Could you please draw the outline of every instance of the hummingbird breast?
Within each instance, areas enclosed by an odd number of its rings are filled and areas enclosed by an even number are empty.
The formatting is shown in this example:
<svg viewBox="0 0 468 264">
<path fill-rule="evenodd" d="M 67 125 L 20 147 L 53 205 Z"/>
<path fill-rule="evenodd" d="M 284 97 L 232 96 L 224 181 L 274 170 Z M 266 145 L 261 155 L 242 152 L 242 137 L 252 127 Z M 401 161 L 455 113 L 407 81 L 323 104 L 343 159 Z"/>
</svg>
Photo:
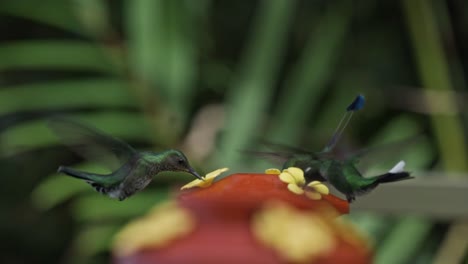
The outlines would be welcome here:
<svg viewBox="0 0 468 264">
<path fill-rule="evenodd" d="M 128 197 L 145 188 L 152 180 L 152 166 L 147 166 L 147 164 L 136 164 L 141 166 L 135 166 L 130 170 L 125 178 L 120 184 L 118 190 L 115 190 L 113 193 L 114 198 L 119 198 L 117 199 L 122 200 Z"/>
<path fill-rule="evenodd" d="M 145 175 L 145 176 L 134 177 L 130 177 L 125 180 L 125 181 L 121 183 L 121 188 L 120 193 L 118 197 L 121 201 L 122 200 L 145 188 L 152 180 L 152 177 L 150 176 Z"/>
<path fill-rule="evenodd" d="M 335 162 L 332 162 L 328 169 L 327 174 L 328 181 L 339 191 L 345 194 L 348 194 L 353 193 L 353 189 L 344 172 L 345 169 L 341 163 L 337 161 L 333 161 Z"/>
</svg>

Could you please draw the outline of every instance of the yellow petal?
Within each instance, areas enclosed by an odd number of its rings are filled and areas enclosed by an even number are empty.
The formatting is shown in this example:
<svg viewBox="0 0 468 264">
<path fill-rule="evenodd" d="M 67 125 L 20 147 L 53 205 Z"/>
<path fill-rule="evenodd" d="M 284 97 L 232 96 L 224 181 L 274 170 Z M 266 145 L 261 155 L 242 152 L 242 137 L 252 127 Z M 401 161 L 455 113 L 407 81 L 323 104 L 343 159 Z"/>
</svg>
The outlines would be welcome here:
<svg viewBox="0 0 468 264">
<path fill-rule="evenodd" d="M 277 175 L 281 174 L 281 171 L 275 168 L 270 168 L 266 170 L 265 169 L 265 174 L 270 174 Z"/>
<path fill-rule="evenodd" d="M 204 182 L 204 181 L 197 179 L 196 179 L 181 187 L 181 190 L 192 188 L 197 186 L 201 186 L 199 185 Z M 206 179 L 205 180 L 206 182 Z"/>
<path fill-rule="evenodd" d="M 304 193 L 304 190 L 302 188 L 295 184 L 289 183 L 291 184 L 288 184 L 287 188 L 292 192 L 296 194 L 300 195 Z"/>
<path fill-rule="evenodd" d="M 325 185 L 322 183 L 318 181 L 312 181 L 314 182 L 310 182 L 307 186 L 314 189 L 315 191 L 324 195 L 328 195 L 329 193 L 329 188 Z"/>
<path fill-rule="evenodd" d="M 295 184 L 296 182 L 295 183 L 295 178 L 288 172 L 283 171 L 279 176 L 279 179 L 284 182 L 287 183 L 291 183 Z"/>
<path fill-rule="evenodd" d="M 316 185 L 323 184 L 319 181 L 314 181 L 310 182 L 307 186 L 312 187 Z"/>
<path fill-rule="evenodd" d="M 299 185 L 301 186 L 305 184 L 304 172 L 299 168 L 295 167 L 290 167 L 287 169 L 290 174 L 295 178 L 295 182 Z"/>
<path fill-rule="evenodd" d="M 323 196 L 319 193 L 314 191 L 306 191 L 305 194 L 309 199 L 316 200 L 320 200 L 322 197 Z"/>
<path fill-rule="evenodd" d="M 209 178 L 214 178 L 221 174 L 221 173 L 225 172 L 229 170 L 228 168 L 220 168 L 222 169 L 218 169 L 207 174 L 206 175 L 204 178 L 205 178 L 205 180 Z"/>
<path fill-rule="evenodd" d="M 222 169 L 218 169 L 207 174 L 206 175 L 204 178 L 204 180 L 196 179 L 181 187 L 181 190 L 190 188 L 197 187 L 205 188 L 210 186 L 215 178 L 222 173 L 228 170 L 228 168 L 220 168 Z"/>
</svg>

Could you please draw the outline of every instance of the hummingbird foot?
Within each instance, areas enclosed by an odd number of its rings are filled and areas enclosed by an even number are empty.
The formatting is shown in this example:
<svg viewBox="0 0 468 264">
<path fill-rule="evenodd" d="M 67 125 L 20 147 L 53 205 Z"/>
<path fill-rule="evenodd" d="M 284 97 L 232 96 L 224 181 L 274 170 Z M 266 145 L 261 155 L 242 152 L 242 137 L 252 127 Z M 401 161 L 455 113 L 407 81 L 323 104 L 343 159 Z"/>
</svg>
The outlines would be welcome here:
<svg viewBox="0 0 468 264">
<path fill-rule="evenodd" d="M 352 203 L 355 199 L 355 196 L 353 195 L 346 195 L 346 196 L 348 203 Z"/>
</svg>

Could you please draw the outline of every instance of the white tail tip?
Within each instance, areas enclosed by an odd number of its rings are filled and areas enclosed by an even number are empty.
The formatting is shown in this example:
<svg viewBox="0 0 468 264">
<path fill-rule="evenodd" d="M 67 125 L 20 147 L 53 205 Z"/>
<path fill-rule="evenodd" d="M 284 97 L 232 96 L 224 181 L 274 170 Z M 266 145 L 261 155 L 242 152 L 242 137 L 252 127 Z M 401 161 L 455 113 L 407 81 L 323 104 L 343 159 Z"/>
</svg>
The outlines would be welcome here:
<svg viewBox="0 0 468 264">
<path fill-rule="evenodd" d="M 406 164 L 405 161 L 401 160 L 403 161 L 399 161 L 393 168 L 389 170 L 389 173 L 398 173 L 404 171 L 404 168 Z"/>
</svg>

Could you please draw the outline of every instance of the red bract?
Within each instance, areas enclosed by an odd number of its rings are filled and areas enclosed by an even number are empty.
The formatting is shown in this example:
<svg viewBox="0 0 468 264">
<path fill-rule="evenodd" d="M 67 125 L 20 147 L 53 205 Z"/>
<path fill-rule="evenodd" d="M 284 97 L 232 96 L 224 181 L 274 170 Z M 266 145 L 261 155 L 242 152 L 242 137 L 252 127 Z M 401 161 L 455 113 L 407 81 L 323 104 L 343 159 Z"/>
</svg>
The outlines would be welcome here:
<svg viewBox="0 0 468 264">
<path fill-rule="evenodd" d="M 197 207 L 198 206 L 212 208 L 221 207 L 223 212 L 226 206 L 242 209 L 236 213 L 245 214 L 249 214 L 253 210 L 262 206 L 264 202 L 270 199 L 280 200 L 293 205 L 298 208 L 305 209 L 313 209 L 320 206 L 333 207 L 341 214 L 347 214 L 349 211 L 349 202 L 332 195 L 324 195 L 322 200 L 313 201 L 302 195 L 297 195 L 289 191 L 286 186 L 276 175 L 252 173 L 239 173 L 227 177 L 215 183 L 208 188 L 194 188 L 182 191 L 177 199 L 185 204 Z"/>
<path fill-rule="evenodd" d="M 347 202 L 332 195 L 323 195 L 321 200 L 312 200 L 303 195 L 296 194 L 288 190 L 287 184 L 281 181 L 277 175 L 241 173 L 228 176 L 204 188 L 194 187 L 180 192 L 172 205 L 164 209 L 158 209 L 130 227 L 125 228 L 118 237 L 115 249 L 115 263 L 159 263 L 275 263 L 370 263 L 370 252 L 365 241 L 349 226 L 336 222 L 336 216 L 349 212 L 349 206 Z"/>
</svg>

